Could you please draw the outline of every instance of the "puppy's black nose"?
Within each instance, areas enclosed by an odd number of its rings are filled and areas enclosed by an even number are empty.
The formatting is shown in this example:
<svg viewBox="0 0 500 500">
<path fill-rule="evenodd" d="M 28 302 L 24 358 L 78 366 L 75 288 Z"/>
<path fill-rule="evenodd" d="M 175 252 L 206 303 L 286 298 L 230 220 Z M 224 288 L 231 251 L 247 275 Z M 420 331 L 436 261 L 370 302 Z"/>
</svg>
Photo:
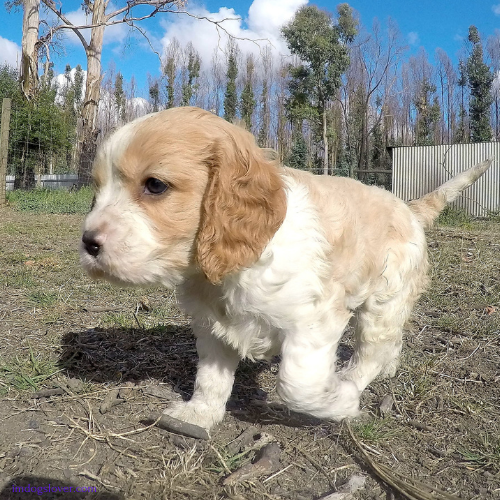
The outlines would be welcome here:
<svg viewBox="0 0 500 500">
<path fill-rule="evenodd" d="M 96 239 L 97 233 L 93 231 L 85 231 L 83 234 L 82 239 L 85 249 L 91 256 L 96 257 L 99 253 L 101 246 Z"/>
</svg>

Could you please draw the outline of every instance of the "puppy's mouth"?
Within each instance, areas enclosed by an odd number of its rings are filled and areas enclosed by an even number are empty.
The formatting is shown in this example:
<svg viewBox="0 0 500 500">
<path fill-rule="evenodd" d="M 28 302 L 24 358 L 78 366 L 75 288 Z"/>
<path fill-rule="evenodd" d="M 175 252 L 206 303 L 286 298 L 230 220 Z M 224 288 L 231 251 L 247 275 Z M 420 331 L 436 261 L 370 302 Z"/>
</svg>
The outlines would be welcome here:
<svg viewBox="0 0 500 500">
<path fill-rule="evenodd" d="M 83 247 L 80 252 L 80 261 L 81 265 L 90 278 L 97 280 L 104 280 L 119 286 L 130 286 L 136 283 L 125 279 L 124 276 L 119 276 L 117 272 L 102 262 L 104 257 L 100 256 L 95 257 L 88 254 Z"/>
</svg>

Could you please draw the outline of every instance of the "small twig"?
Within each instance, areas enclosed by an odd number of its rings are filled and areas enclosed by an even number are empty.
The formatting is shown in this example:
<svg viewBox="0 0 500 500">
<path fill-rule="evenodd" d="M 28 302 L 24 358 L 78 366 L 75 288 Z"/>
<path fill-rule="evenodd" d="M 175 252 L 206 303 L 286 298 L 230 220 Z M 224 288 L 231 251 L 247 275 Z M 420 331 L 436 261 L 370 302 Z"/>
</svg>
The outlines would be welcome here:
<svg viewBox="0 0 500 500">
<path fill-rule="evenodd" d="M 296 446 L 294 447 L 315 467 L 319 472 L 323 474 L 332 488 L 335 488 L 335 485 L 327 471 L 313 458 L 305 451 L 300 448 Z"/>
<path fill-rule="evenodd" d="M 262 483 L 265 483 L 269 481 L 279 475 L 283 473 L 294 465 L 293 463 L 275 473 L 264 480 L 263 479 Z"/>
<path fill-rule="evenodd" d="M 143 329 L 143 327 L 140 323 L 135 312 L 134 311 L 133 315 L 140 329 Z"/>
<path fill-rule="evenodd" d="M 81 476 L 88 477 L 88 478 L 96 481 L 103 486 L 107 488 L 115 491 L 119 491 L 119 488 L 104 481 L 100 478 L 89 471 L 85 470 L 84 470 L 78 474 Z"/>
</svg>

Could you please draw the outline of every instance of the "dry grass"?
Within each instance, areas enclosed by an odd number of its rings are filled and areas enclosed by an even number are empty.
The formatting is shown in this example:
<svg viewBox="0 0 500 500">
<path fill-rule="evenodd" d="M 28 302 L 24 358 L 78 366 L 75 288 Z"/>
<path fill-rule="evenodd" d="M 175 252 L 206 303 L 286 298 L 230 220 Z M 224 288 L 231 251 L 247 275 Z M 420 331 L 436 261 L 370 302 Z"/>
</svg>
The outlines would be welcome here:
<svg viewBox="0 0 500 500">
<path fill-rule="evenodd" d="M 0 320 L 4 330 L 0 347 L 0 476 L 5 496 L 12 483 L 96 486 L 99 493 L 86 498 L 170 498 L 315 499 L 337 489 L 353 474 L 372 470 L 343 425 L 326 423 L 288 413 L 281 405 L 265 403 L 276 399 L 274 387 L 278 362 L 267 364 L 241 363 L 225 422 L 216 429 L 209 444 L 175 435 L 144 424 L 147 416 L 162 409 L 172 399 L 190 397 L 197 358 L 188 320 L 176 307 L 173 293 L 160 289 L 116 289 L 105 283 L 92 283 L 78 267 L 77 249 L 82 215 L 38 214 L 8 210 L 2 211 L 0 259 Z M 434 491 L 469 499 L 500 498 L 500 281 L 498 270 L 500 223 L 467 221 L 458 226 L 440 226 L 429 233 L 432 285 L 421 299 L 408 327 L 401 368 L 394 379 L 375 382 L 362 396 L 366 419 L 352 424 L 354 440 L 380 468 L 413 485 L 427 484 Z M 225 476 L 254 459 L 255 451 L 235 451 L 230 442 L 251 425 L 273 437 L 281 446 L 280 469 L 264 482 L 264 478 L 230 486 L 221 484 Z M 392 488 L 372 472 L 364 488 L 355 493 L 355 498 L 385 498 Z M 98 411 L 108 392 L 115 390 L 123 402 L 103 414 Z M 378 406 L 385 395 L 391 395 L 395 405 L 386 417 L 379 417 Z M 34 399 L 34 390 L 61 387 L 60 395 Z M 343 359 L 351 352 L 349 335 L 340 349 Z"/>
</svg>

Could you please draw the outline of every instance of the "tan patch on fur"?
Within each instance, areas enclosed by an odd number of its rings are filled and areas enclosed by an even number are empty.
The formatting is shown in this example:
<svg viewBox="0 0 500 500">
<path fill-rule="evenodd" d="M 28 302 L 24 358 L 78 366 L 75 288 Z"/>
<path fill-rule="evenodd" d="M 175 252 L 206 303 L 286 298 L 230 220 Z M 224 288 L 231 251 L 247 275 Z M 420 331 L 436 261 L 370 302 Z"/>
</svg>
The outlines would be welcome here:
<svg viewBox="0 0 500 500">
<path fill-rule="evenodd" d="M 410 201 L 408 205 L 424 228 L 428 228 L 432 226 L 434 221 L 447 204 L 444 198 L 440 194 L 439 192 L 434 191 L 417 200 Z"/>
<path fill-rule="evenodd" d="M 355 294 L 360 284 L 367 284 L 367 290 L 379 280 L 384 270 L 388 252 L 399 252 L 413 237 L 415 229 L 411 223 L 412 218 L 410 211 L 404 202 L 394 197 L 390 192 L 343 177 L 318 176 L 285 167 L 286 174 L 307 187 L 311 201 L 318 211 L 319 221 L 329 244 L 330 252 L 326 259 L 333 263 L 332 281 L 342 283 L 347 295 Z"/>
<path fill-rule="evenodd" d="M 223 276 L 254 263 L 283 221 L 286 211 L 286 197 L 281 178 L 275 165 L 265 160 L 252 135 L 208 112 L 195 108 L 183 107 L 157 113 L 139 124 L 122 156 L 113 160 L 119 177 L 133 199 L 146 213 L 164 249 L 171 252 L 175 246 L 180 257 L 189 254 L 192 262 L 197 261 L 210 282 L 219 282 Z M 144 194 L 145 181 L 152 176 L 169 185 L 169 189 L 161 195 Z M 175 262 L 186 267 L 188 262 Z M 177 260 L 171 253 L 169 259 Z M 99 177 L 99 167 L 95 173 Z"/>
</svg>

